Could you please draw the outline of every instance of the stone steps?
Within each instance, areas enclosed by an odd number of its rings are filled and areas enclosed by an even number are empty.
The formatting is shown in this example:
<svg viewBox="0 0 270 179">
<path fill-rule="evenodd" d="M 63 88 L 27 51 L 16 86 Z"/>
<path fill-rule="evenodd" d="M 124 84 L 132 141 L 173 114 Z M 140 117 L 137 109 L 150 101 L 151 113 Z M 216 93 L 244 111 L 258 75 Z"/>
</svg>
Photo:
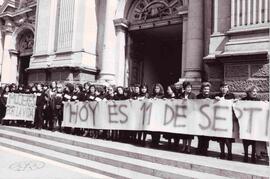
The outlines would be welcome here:
<svg viewBox="0 0 270 179">
<path fill-rule="evenodd" d="M 163 151 L 140 147 L 133 146 L 133 145 L 88 138 L 75 136 L 54 132 L 4 126 L 0 126 L 0 143 L 5 146 L 31 153 L 55 160 L 102 174 L 115 178 L 134 178 L 131 176 L 136 176 L 136 178 L 222 178 L 267 178 L 270 174 L 269 169 L 267 173 L 267 166 L 260 166 L 238 162 L 225 161 L 213 158 Z M 115 172 L 119 170 L 123 173 Z"/>
</svg>

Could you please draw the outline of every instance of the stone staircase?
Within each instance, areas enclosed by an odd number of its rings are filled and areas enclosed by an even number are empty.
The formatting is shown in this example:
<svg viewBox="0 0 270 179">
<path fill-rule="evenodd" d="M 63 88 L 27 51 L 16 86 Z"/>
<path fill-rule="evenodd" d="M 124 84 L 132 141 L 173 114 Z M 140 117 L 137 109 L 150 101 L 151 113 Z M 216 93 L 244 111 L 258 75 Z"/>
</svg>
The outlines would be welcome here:
<svg viewBox="0 0 270 179">
<path fill-rule="evenodd" d="M 270 178 L 270 166 L 248 164 L 240 162 L 221 160 L 215 158 L 199 156 L 160 150 L 134 146 L 134 145 L 88 138 L 84 137 L 74 136 L 57 132 L 5 126 L 0 126 L 0 145 L 6 147 L 14 149 L 56 161 L 104 175 L 108 176 L 108 178 L 137 178 L 142 179 L 166 178 L 170 179 L 193 178 L 217 179 L 222 178 L 241 178 L 245 179 Z"/>
</svg>

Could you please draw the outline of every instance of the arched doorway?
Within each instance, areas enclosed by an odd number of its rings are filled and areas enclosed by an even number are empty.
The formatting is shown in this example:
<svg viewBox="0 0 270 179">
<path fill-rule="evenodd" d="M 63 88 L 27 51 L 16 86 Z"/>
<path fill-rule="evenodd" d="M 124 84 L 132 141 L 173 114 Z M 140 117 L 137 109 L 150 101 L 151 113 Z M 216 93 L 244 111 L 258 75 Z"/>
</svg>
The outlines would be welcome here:
<svg viewBox="0 0 270 179">
<path fill-rule="evenodd" d="M 128 20 L 130 24 L 128 31 L 127 49 L 129 61 L 129 84 L 140 83 L 146 83 L 150 86 L 155 83 L 158 82 L 166 86 L 177 82 L 181 78 L 182 70 L 182 57 L 182 18 L 179 12 L 184 8 L 183 1 L 179 0 L 141 0 L 133 2 L 128 13 Z"/>
<path fill-rule="evenodd" d="M 18 75 L 17 79 L 19 84 L 24 84 L 25 86 L 28 82 L 28 78 L 27 69 L 29 67 L 30 59 L 33 53 L 34 37 L 34 36 L 33 32 L 29 29 L 25 29 L 19 33 L 16 39 L 16 49 L 18 53 Z"/>
</svg>

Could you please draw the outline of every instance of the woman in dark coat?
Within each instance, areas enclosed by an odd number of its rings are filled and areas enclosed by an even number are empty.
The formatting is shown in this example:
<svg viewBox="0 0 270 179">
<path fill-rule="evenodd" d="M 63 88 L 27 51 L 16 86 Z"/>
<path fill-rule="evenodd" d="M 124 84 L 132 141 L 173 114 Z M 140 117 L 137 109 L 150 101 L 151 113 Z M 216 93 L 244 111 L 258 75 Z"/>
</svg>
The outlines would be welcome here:
<svg viewBox="0 0 270 179">
<path fill-rule="evenodd" d="M 83 95 L 84 93 L 84 101 L 88 101 L 91 102 L 96 101 L 96 88 L 94 84 L 90 85 L 88 82 L 84 84 Z M 84 132 L 83 136 L 85 137 L 89 135 L 89 136 L 93 138 L 97 138 L 98 136 L 98 130 L 94 129 L 90 129 L 84 128 Z"/>
<path fill-rule="evenodd" d="M 138 98 L 138 100 L 142 100 L 150 98 L 149 97 L 148 86 L 145 84 L 144 84 L 140 86 L 140 94 Z M 145 145 L 147 133 L 147 131 L 139 131 L 138 134 L 138 140 L 137 138 L 138 143 L 141 143 L 141 145 Z"/>
<path fill-rule="evenodd" d="M 232 160 L 232 143 L 234 142 L 234 138 L 222 138 L 220 137 L 215 139 L 219 142 L 220 148 L 220 158 L 223 159 L 225 158 L 225 143 L 226 145 L 228 150 L 228 154 L 227 158 L 228 160 Z M 231 100 L 235 99 L 235 95 L 234 94 L 229 92 L 229 86 L 224 81 L 220 86 L 220 93 L 219 93 L 215 95 L 215 99 L 220 100 L 224 99 L 227 100 Z"/>
<path fill-rule="evenodd" d="M 164 97 L 164 90 L 163 86 L 159 83 L 157 83 L 153 85 L 152 94 L 151 99 L 163 99 Z M 152 140 L 152 146 L 156 147 L 156 145 L 157 147 L 160 141 L 160 132 L 151 132 Z"/>
<path fill-rule="evenodd" d="M 179 99 L 196 99 L 196 95 L 192 92 L 192 86 L 190 82 L 186 81 L 183 84 L 183 92 L 179 95 Z M 181 133 L 180 138 L 183 139 L 183 147 L 181 151 L 183 152 L 190 153 L 191 153 L 191 143 L 194 138 L 194 137 L 195 136 L 186 134 L 182 134 Z"/>
<path fill-rule="evenodd" d="M 206 136 L 198 136 L 198 145 L 197 149 L 196 154 L 203 155 L 207 156 L 208 154 L 207 155 L 208 150 L 210 137 Z M 198 99 L 213 99 L 213 95 L 210 93 L 211 85 L 209 82 L 203 82 L 201 86 L 201 90 L 199 94 L 195 97 Z"/>
<path fill-rule="evenodd" d="M 113 86 L 108 86 L 106 92 L 104 99 L 105 100 L 114 100 L 115 98 L 115 90 Z M 113 134 L 112 136 L 113 131 L 111 130 L 103 130 L 102 133 L 102 138 L 108 140 L 112 140 L 113 138 Z"/>
<path fill-rule="evenodd" d="M 256 163 L 256 141 L 254 140 L 249 140 L 243 139 L 242 142 L 243 142 L 244 152 L 244 162 L 248 162 L 248 148 L 251 144 L 252 150 L 251 161 L 252 163 Z M 249 88 L 246 92 L 246 97 L 242 98 L 241 100 L 257 101 L 261 101 L 260 100 L 257 96 L 258 91 L 258 87 L 257 86 L 253 86 Z"/>
<path fill-rule="evenodd" d="M 5 121 L 1 120 L 5 117 L 6 111 L 6 106 L 7 102 L 8 94 L 10 91 L 10 87 L 9 85 L 5 85 L 5 86 L 1 95 L 0 102 L 0 113 L 1 117 L 0 115 L 1 123 L 3 124 L 7 124 L 8 122 L 9 121 Z"/>
<path fill-rule="evenodd" d="M 58 83 L 57 86 L 55 94 L 52 97 L 53 114 L 53 115 L 55 119 L 53 125 L 52 130 L 55 130 L 56 128 L 56 121 L 58 124 L 58 129 L 61 133 L 62 132 L 62 128 L 63 114 L 63 87 L 61 83 Z"/>
<path fill-rule="evenodd" d="M 118 86 L 117 88 L 116 86 L 116 91 L 115 93 L 114 100 L 126 100 L 126 96 L 124 94 L 124 88 L 122 86 Z M 124 138 L 127 133 L 127 131 L 123 130 L 119 131 L 121 130 L 112 130 L 112 140 L 117 140 L 121 139 L 120 140 Z"/>
<path fill-rule="evenodd" d="M 178 95 L 176 91 L 177 91 L 174 85 L 171 85 L 167 87 L 167 91 L 165 97 L 163 98 L 168 99 L 176 99 Z M 178 145 L 179 142 L 180 141 L 175 138 L 179 136 L 180 135 L 173 133 L 168 133 L 164 132 L 163 134 L 163 138 L 167 139 L 168 140 L 168 144 L 170 148 L 171 146 L 171 139 L 174 138 L 174 141 L 178 143 L 174 145 Z"/>
<path fill-rule="evenodd" d="M 68 102 L 75 101 L 75 100 L 73 96 L 74 90 L 74 85 L 70 83 L 67 83 L 64 88 L 63 91 L 62 101 L 64 102 Z M 63 130 L 64 132 L 69 134 L 73 132 L 73 129 L 70 127 L 63 127 Z"/>
</svg>

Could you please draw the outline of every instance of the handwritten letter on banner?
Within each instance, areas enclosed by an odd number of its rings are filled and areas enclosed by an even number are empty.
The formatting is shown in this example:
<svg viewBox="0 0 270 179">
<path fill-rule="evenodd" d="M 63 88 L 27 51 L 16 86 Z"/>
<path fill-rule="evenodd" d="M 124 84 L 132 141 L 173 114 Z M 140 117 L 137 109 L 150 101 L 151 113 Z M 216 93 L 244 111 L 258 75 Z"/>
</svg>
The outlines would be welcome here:
<svg viewBox="0 0 270 179">
<path fill-rule="evenodd" d="M 235 114 L 238 119 L 240 128 L 240 138 L 243 139 L 250 139 L 262 141 L 269 141 L 270 139 L 270 127 L 269 104 L 268 102 L 256 101 L 238 101 L 234 106 L 234 108 Z"/>
<path fill-rule="evenodd" d="M 197 135 L 203 135 L 221 137 L 233 137 L 232 128 L 232 101 L 227 100 L 222 101 L 206 100 L 146 100 L 142 101 L 132 100 L 128 100 L 124 101 L 112 101 L 90 102 L 73 102 L 64 104 L 64 117 L 63 126 L 70 127 L 105 129 L 130 130 L 136 130 L 159 131 Z"/>
<path fill-rule="evenodd" d="M 34 121 L 35 112 L 36 104 L 36 96 L 33 94 L 27 94 L 13 93 L 9 93 L 8 95 L 6 109 L 6 114 L 4 120 L 19 120 Z"/>
</svg>

